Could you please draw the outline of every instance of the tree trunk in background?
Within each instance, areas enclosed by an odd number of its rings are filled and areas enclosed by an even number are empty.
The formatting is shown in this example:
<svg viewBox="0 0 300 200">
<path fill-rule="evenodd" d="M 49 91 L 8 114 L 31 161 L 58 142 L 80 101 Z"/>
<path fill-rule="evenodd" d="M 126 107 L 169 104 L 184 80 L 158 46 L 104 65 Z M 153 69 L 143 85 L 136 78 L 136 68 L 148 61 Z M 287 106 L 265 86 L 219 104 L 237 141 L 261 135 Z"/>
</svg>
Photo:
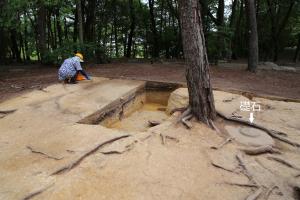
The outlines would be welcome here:
<svg viewBox="0 0 300 200">
<path fill-rule="evenodd" d="M 280 47 L 279 40 L 281 33 L 284 29 L 286 26 L 291 13 L 294 5 L 296 1 L 291 0 L 287 11 L 283 18 L 283 19 L 280 24 L 279 16 L 283 14 L 280 13 L 280 9 L 276 9 L 276 1 L 267 0 L 268 7 L 268 11 L 270 16 L 271 22 L 271 28 L 272 42 L 270 46 L 271 47 L 270 50 L 271 52 L 273 49 L 273 60 L 275 63 L 278 59 L 279 49 Z"/>
<path fill-rule="evenodd" d="M 114 29 L 114 33 L 115 49 L 115 55 L 118 59 L 119 56 L 119 52 L 118 39 L 118 28 L 117 19 L 118 21 L 117 16 L 117 6 L 114 6 L 114 11 L 113 9 L 114 14 L 113 19 Z"/>
<path fill-rule="evenodd" d="M 20 50 L 18 51 L 22 52 L 21 55 L 22 53 L 22 58 L 21 56 L 20 54 L 21 60 L 22 62 L 22 59 L 25 63 L 26 59 L 26 54 L 24 44 L 23 37 L 20 31 L 18 35 L 19 35 L 19 46 Z"/>
<path fill-rule="evenodd" d="M 274 51 L 275 50 L 274 54 L 273 61 L 277 61 L 278 59 L 279 49 L 280 47 L 279 42 L 280 36 L 282 32 L 285 28 L 287 24 L 288 20 L 289 19 L 293 8 L 296 1 L 294 1 L 292 0 L 287 11 L 287 12 L 282 21 L 279 25 L 278 32 L 277 30 L 276 36 L 277 40 L 275 42 L 275 47 Z"/>
<path fill-rule="evenodd" d="M 233 0 L 231 9 L 232 9 L 231 15 L 230 16 L 230 20 L 229 27 L 232 28 L 233 28 L 234 23 L 236 16 L 236 9 L 238 0 Z"/>
<path fill-rule="evenodd" d="M 64 38 L 67 42 L 68 38 L 68 26 L 66 18 L 64 16 Z"/>
<path fill-rule="evenodd" d="M 223 59 L 224 55 L 224 51 L 225 47 L 223 32 L 224 20 L 224 10 L 225 4 L 224 0 L 219 0 L 218 2 L 217 19 L 217 25 L 216 23 L 218 30 L 217 40 L 218 50 L 218 59 Z"/>
<path fill-rule="evenodd" d="M 62 47 L 62 36 L 63 32 L 62 34 L 62 29 L 60 21 L 61 21 L 60 16 L 60 11 L 58 7 L 55 11 L 56 17 L 56 22 L 57 32 L 59 44 L 60 47 Z"/>
<path fill-rule="evenodd" d="M 16 29 L 12 29 L 10 32 L 11 45 L 12 45 L 11 47 L 13 55 L 13 59 L 16 59 L 17 62 L 21 62 L 21 58 L 20 53 L 18 46 L 17 37 L 17 33 Z"/>
<path fill-rule="evenodd" d="M 133 38 L 136 24 L 135 19 L 136 21 L 135 16 L 134 9 L 133 0 L 129 0 L 128 2 L 129 4 L 130 20 L 131 21 L 130 28 L 130 32 L 128 36 L 127 50 L 126 57 L 129 58 L 131 57 L 131 53 Z"/>
<path fill-rule="evenodd" d="M 47 23 L 48 29 L 47 27 L 48 33 L 48 49 L 51 49 L 52 46 L 52 49 L 56 49 L 56 43 L 54 33 L 52 29 L 51 14 L 51 13 L 52 12 L 48 11 L 47 19 Z"/>
<path fill-rule="evenodd" d="M 119 55 L 119 51 L 118 40 L 118 30 L 116 17 L 114 17 L 114 33 L 115 47 L 115 55 L 118 59 Z"/>
<path fill-rule="evenodd" d="M 28 46 L 27 37 L 28 31 L 27 30 L 27 26 L 24 26 L 24 44 L 26 59 L 26 61 L 30 61 L 30 56 L 28 54 L 28 49 L 29 51 Z M 25 14 L 24 16 L 26 16 Z"/>
<path fill-rule="evenodd" d="M 209 125 L 211 120 L 215 119 L 216 115 L 212 90 L 210 79 L 209 67 L 206 50 L 205 44 L 205 40 L 202 27 L 202 23 L 199 4 L 199 0 L 179 0 L 180 17 L 182 34 L 183 47 L 185 59 L 188 66 L 187 67 L 186 76 L 189 95 L 189 103 L 193 113 L 197 119 Z"/>
<path fill-rule="evenodd" d="M 85 37 L 85 41 L 92 42 L 95 40 L 95 18 L 96 20 L 95 14 L 96 4 L 96 0 L 89 0 L 86 14 L 87 15 L 86 19 L 84 35 Z"/>
<path fill-rule="evenodd" d="M 78 25 L 78 30 L 79 40 L 80 44 L 83 44 L 83 20 L 82 9 L 81 0 L 76 0 L 77 13 Z"/>
<path fill-rule="evenodd" d="M 4 63 L 4 62 L 6 58 L 6 49 L 5 45 L 6 46 L 4 41 L 5 35 L 4 28 L 0 26 L 0 39 L 1 37 L 0 44 L 0 63 Z"/>
<path fill-rule="evenodd" d="M 3 28 L 0 24 L 0 39 L 1 37 L 0 42 L 0 63 L 4 63 L 4 62 L 6 58 L 6 52 L 7 52 L 5 41 L 5 33 L 4 26 Z M 3 8 L 6 2 L 5 0 L 1 1 L 0 2 L 0 12 L 4 11 L 3 10 Z"/>
<path fill-rule="evenodd" d="M 152 56 L 153 58 L 157 58 L 159 55 L 159 48 L 157 31 L 155 19 L 154 10 L 154 0 L 149 0 L 149 7 L 150 15 L 151 29 L 153 36 L 153 43 Z"/>
<path fill-rule="evenodd" d="M 255 0 L 246 0 L 246 4 L 247 14 L 249 38 L 248 55 L 248 66 L 247 70 L 251 72 L 256 72 L 257 67 L 258 63 L 258 41 L 257 28 L 256 17 L 255 4 Z"/>
<path fill-rule="evenodd" d="M 297 62 L 300 50 L 300 32 L 298 35 L 298 41 L 297 46 L 293 60 L 295 62 Z"/>
<path fill-rule="evenodd" d="M 224 0 L 219 0 L 218 2 L 217 17 L 217 26 L 223 26 L 224 20 L 224 9 L 225 5 Z"/>
<path fill-rule="evenodd" d="M 231 58 L 237 60 L 239 56 L 238 52 L 239 52 L 238 44 L 240 43 L 241 39 L 241 25 L 242 19 L 244 15 L 244 0 L 240 0 L 239 15 L 235 25 L 235 28 L 234 33 L 233 40 L 231 44 L 232 51 L 232 55 Z"/>
<path fill-rule="evenodd" d="M 78 34 L 78 10 L 77 5 L 74 12 L 75 20 L 74 18 L 73 31 L 73 42 L 75 43 L 77 42 Z"/>
<path fill-rule="evenodd" d="M 38 43 L 38 47 L 40 55 L 40 59 L 43 64 L 44 60 L 44 57 L 47 49 L 46 46 L 46 11 L 44 3 L 40 0 L 39 0 L 37 6 L 38 4 L 37 19 L 37 29 L 38 37 L 37 35 Z"/>
</svg>

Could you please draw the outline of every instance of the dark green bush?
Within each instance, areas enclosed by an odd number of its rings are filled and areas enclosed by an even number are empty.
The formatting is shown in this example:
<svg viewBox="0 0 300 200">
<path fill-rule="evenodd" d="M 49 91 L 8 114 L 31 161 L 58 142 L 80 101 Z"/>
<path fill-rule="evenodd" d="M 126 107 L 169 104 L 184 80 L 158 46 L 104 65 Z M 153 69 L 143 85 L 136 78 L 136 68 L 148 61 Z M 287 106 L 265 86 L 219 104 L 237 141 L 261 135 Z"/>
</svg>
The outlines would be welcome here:
<svg viewBox="0 0 300 200">
<path fill-rule="evenodd" d="M 83 54 L 84 56 L 84 60 L 87 61 L 94 61 L 102 63 L 107 58 L 105 50 L 101 47 L 94 43 L 86 43 L 82 44 L 76 43 L 67 43 L 62 45 L 62 47 L 49 51 L 45 54 L 44 59 L 43 59 L 45 64 L 55 64 L 57 65 L 61 63 L 65 59 L 74 56 L 75 53 L 79 52 Z M 100 60 L 99 62 L 99 58 L 101 58 Z"/>
</svg>

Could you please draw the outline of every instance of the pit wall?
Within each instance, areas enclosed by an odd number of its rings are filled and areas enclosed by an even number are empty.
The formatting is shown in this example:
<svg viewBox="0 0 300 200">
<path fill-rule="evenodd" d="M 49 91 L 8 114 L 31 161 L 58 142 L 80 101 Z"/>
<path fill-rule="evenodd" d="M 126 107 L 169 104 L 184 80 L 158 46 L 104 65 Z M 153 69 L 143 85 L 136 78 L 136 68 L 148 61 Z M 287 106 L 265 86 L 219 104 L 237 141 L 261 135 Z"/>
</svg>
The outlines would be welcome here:
<svg viewBox="0 0 300 200">
<path fill-rule="evenodd" d="M 134 112 L 142 108 L 146 102 L 155 103 L 161 104 L 167 106 L 170 95 L 172 91 L 173 91 L 180 86 L 177 84 L 148 82 L 143 86 L 141 87 L 129 92 L 125 95 L 102 109 L 83 119 L 78 122 L 84 124 L 92 124 L 96 125 L 99 124 L 106 127 L 109 127 L 116 122 L 122 120 L 122 118 L 127 117 Z"/>
</svg>

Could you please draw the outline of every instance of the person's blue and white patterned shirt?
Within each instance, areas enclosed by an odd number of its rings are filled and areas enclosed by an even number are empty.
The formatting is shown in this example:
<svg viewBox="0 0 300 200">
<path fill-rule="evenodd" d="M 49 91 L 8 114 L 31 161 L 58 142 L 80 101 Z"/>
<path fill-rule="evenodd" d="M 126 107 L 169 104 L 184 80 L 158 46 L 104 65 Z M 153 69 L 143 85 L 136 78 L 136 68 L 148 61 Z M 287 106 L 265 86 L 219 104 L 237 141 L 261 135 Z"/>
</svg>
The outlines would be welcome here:
<svg viewBox="0 0 300 200">
<path fill-rule="evenodd" d="M 60 81 L 65 80 L 65 79 L 74 77 L 77 71 L 82 69 L 80 62 L 80 58 L 76 56 L 74 57 L 72 57 L 65 60 L 59 69 L 58 74 L 58 78 Z"/>
</svg>

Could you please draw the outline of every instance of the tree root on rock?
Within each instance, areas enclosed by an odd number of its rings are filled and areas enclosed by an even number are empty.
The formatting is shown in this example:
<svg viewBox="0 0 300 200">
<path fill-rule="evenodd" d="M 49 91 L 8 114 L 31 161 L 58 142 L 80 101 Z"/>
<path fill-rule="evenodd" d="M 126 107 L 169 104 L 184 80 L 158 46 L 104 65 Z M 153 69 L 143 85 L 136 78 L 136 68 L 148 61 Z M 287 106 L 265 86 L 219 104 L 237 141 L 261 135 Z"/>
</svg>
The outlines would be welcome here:
<svg viewBox="0 0 300 200">
<path fill-rule="evenodd" d="M 54 185 L 54 183 L 52 184 L 51 185 L 36 191 L 29 194 L 22 199 L 23 200 L 29 200 L 33 198 L 42 193 Z"/>
<path fill-rule="evenodd" d="M 189 115 L 183 118 L 182 119 L 181 121 L 183 124 L 183 126 L 184 124 L 187 129 L 191 129 L 192 128 L 192 124 L 189 120 L 193 118 L 193 116 L 194 115 L 190 114 Z"/>
<path fill-rule="evenodd" d="M 221 112 L 217 112 L 218 115 L 223 118 L 227 120 L 239 123 L 262 130 L 269 134 L 270 136 L 283 142 L 298 148 L 300 147 L 300 144 L 296 142 L 292 141 L 287 138 L 282 136 L 283 135 L 287 135 L 286 133 L 278 132 L 280 131 L 271 130 L 259 125 L 250 123 L 250 122 L 240 119 L 236 118 L 228 117 L 222 113 Z"/>
<path fill-rule="evenodd" d="M 254 179 L 254 177 L 249 171 L 248 166 L 247 168 L 246 163 L 244 159 L 244 154 L 243 154 L 240 152 L 238 152 L 236 156 L 237 160 L 238 160 L 239 164 L 241 167 L 243 171 L 242 171 L 245 176 L 247 176 L 250 181 L 257 185 L 261 185 Z"/>
<path fill-rule="evenodd" d="M 175 110 L 177 110 L 174 112 L 179 111 L 183 111 L 182 114 L 177 118 L 176 123 L 176 124 L 180 122 L 188 129 L 191 129 L 192 127 L 192 125 L 190 121 L 189 123 L 190 118 L 191 120 L 193 116 L 192 111 L 190 107 L 186 107 L 184 111 L 182 110 L 185 108 L 176 109 L 172 110 L 171 113 Z"/>
<path fill-rule="evenodd" d="M 44 156 L 50 159 L 59 160 L 63 159 L 63 157 L 59 158 L 52 156 L 40 151 L 35 150 L 30 146 L 26 146 L 27 148 L 28 149 L 33 153 L 39 154 Z"/>
<path fill-rule="evenodd" d="M 187 108 L 186 107 L 182 107 L 180 108 L 176 108 L 170 111 L 170 113 L 171 115 L 175 113 L 176 112 L 181 112 L 181 113 L 185 111 Z"/>
<path fill-rule="evenodd" d="M 13 113 L 18 109 L 14 109 L 10 110 L 0 110 L 0 114 L 9 114 Z"/>
<path fill-rule="evenodd" d="M 162 124 L 161 123 L 160 121 L 150 120 L 149 119 L 148 124 L 151 128 L 152 127 Z"/>
<path fill-rule="evenodd" d="M 179 142 L 179 140 L 177 138 L 162 134 L 161 132 L 160 135 L 163 146 L 164 145 L 166 144 L 166 139 L 174 140 L 175 142 Z"/>
<path fill-rule="evenodd" d="M 209 120 L 209 123 L 212 128 L 217 132 L 219 136 L 222 136 L 223 135 L 219 128 L 216 126 L 212 120 Z"/>
<path fill-rule="evenodd" d="M 12 109 L 14 110 L 0 110 L 0 116 L 1 114 L 0 119 L 5 117 L 7 115 L 15 112 L 17 109 Z"/>
<path fill-rule="evenodd" d="M 253 193 L 249 195 L 246 199 L 247 200 L 254 200 L 258 199 L 258 197 L 262 194 L 263 190 L 263 188 L 261 187 L 258 189 Z"/>
<path fill-rule="evenodd" d="M 227 144 L 233 140 L 235 139 L 232 137 L 228 137 L 227 139 L 222 142 L 222 143 L 217 146 L 213 146 L 209 148 L 213 149 L 217 149 L 216 150 L 220 149 Z"/>
<path fill-rule="evenodd" d="M 295 176 L 293 177 L 297 178 L 300 177 L 300 174 L 293 175 Z"/>
<path fill-rule="evenodd" d="M 254 184 L 250 184 L 250 183 L 248 184 L 244 183 L 246 184 L 242 183 L 227 182 L 223 182 L 223 184 L 232 185 L 232 186 L 247 187 L 254 188 L 258 188 L 258 185 Z"/>
<path fill-rule="evenodd" d="M 249 155 L 257 155 L 267 153 L 275 153 L 279 154 L 283 153 L 279 150 L 275 148 L 270 145 L 266 145 L 268 146 L 262 146 L 253 148 L 241 149 L 239 149 Z"/>
<path fill-rule="evenodd" d="M 124 136 L 119 136 L 106 141 L 99 144 L 84 154 L 74 161 L 67 165 L 57 170 L 50 175 L 56 175 L 61 174 L 67 172 L 71 170 L 79 164 L 88 156 L 96 152 L 97 150 L 105 145 L 109 144 L 120 139 L 126 138 L 130 136 L 131 135 L 122 135 Z"/>
<path fill-rule="evenodd" d="M 278 162 L 288 167 L 296 170 L 300 170 L 300 168 L 296 166 L 281 158 L 273 156 L 269 156 L 267 157 L 269 160 L 273 160 Z"/>
<path fill-rule="evenodd" d="M 166 144 L 165 140 L 165 136 L 162 134 L 160 134 L 161 140 L 162 140 L 162 144 L 165 145 Z"/>
<path fill-rule="evenodd" d="M 221 165 L 216 163 L 213 161 L 211 161 L 211 165 L 217 168 L 222 169 L 229 172 L 233 173 L 237 173 L 237 172 L 231 169 L 225 168 L 227 167 L 221 166 Z"/>
<path fill-rule="evenodd" d="M 279 188 L 279 187 L 275 185 L 275 186 L 272 187 L 267 190 L 264 196 L 264 199 L 267 200 L 273 191 L 273 190 L 277 188 L 278 190 Z"/>
</svg>

